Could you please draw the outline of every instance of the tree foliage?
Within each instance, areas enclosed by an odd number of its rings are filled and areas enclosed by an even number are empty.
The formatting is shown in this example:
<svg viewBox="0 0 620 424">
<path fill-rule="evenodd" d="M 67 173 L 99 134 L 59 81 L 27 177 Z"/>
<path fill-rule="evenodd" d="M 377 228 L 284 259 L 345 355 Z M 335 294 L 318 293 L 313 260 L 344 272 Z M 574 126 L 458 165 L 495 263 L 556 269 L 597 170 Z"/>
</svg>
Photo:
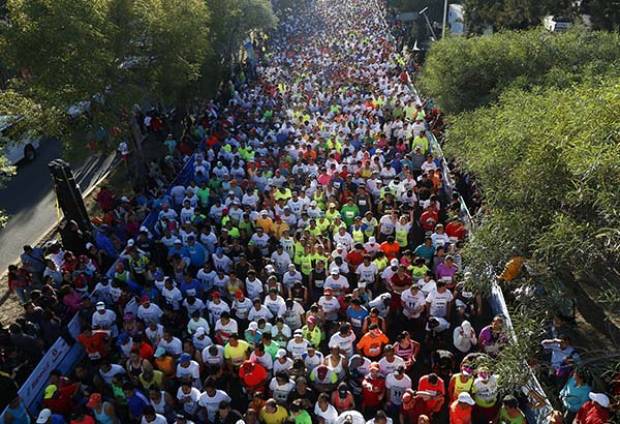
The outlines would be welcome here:
<svg viewBox="0 0 620 424">
<path fill-rule="evenodd" d="M 463 2 L 465 13 L 465 20 L 469 31 L 475 33 L 481 33 L 485 28 L 490 27 L 495 30 L 510 29 L 525 29 L 534 26 L 539 25 L 547 14 L 567 16 L 572 16 L 575 12 L 572 6 L 573 2 L 568 0 L 465 0 Z"/>
<path fill-rule="evenodd" d="M 434 43 L 430 51 L 419 83 L 425 93 L 433 97 L 448 112 L 461 112 L 494 102 L 506 88 L 520 88 L 531 90 L 537 87 L 568 87 L 580 81 L 601 78 L 608 74 L 616 75 L 620 74 L 620 35 L 616 33 L 590 32 L 577 28 L 564 33 L 557 34 L 538 29 L 520 32 L 510 31 L 489 36 L 468 38 L 452 37 Z M 483 115 L 476 118 L 484 119 Z"/>
<path fill-rule="evenodd" d="M 599 289 L 618 285 L 619 268 L 617 258 L 620 251 L 620 119 L 620 78 L 615 77 L 600 83 L 584 82 L 572 88 L 551 88 L 528 92 L 513 89 L 503 94 L 498 104 L 455 116 L 447 135 L 446 146 L 448 154 L 459 158 L 466 169 L 476 175 L 484 193 L 486 213 L 481 225 L 465 253 L 474 267 L 482 268 L 485 262 L 497 265 L 511 255 L 512 248 L 545 264 L 556 279 L 564 279 L 568 276 L 596 281 Z"/>
</svg>

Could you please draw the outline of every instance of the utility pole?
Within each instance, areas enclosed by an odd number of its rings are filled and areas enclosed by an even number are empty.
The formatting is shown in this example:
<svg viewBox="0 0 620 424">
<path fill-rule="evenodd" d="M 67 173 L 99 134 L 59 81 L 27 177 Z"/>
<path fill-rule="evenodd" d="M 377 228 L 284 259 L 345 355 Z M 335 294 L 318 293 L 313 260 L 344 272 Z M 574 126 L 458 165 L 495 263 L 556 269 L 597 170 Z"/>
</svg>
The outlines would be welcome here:
<svg viewBox="0 0 620 424">
<path fill-rule="evenodd" d="M 445 36 L 446 32 L 447 16 L 448 4 L 448 0 L 444 0 L 443 16 L 442 31 L 442 40 Z"/>
<path fill-rule="evenodd" d="M 428 11 L 428 7 L 426 7 L 420 11 L 419 10 L 419 14 L 424 16 L 426 23 L 429 29 L 434 40 L 437 40 L 437 37 L 431 24 L 426 13 Z"/>
</svg>

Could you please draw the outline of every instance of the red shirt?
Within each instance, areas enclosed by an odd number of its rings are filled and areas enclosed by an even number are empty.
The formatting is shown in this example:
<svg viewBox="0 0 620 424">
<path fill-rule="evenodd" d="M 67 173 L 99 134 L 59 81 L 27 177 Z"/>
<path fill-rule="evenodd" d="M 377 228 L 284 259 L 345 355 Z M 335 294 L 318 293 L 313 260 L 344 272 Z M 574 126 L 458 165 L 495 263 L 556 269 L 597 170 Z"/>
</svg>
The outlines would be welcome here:
<svg viewBox="0 0 620 424">
<path fill-rule="evenodd" d="M 401 406 L 401 412 L 405 419 L 405 424 L 417 424 L 419 419 L 420 415 L 429 415 L 433 412 L 427 407 L 426 401 L 420 396 L 416 396 L 411 404 L 407 405 L 407 407 L 404 405 Z"/>
<path fill-rule="evenodd" d="M 445 231 L 448 236 L 456 238 L 460 240 L 463 240 L 466 234 L 466 230 L 464 226 L 464 225 L 457 221 L 450 221 L 445 227 Z"/>
<path fill-rule="evenodd" d="M 353 250 L 348 254 L 346 259 L 349 264 L 355 268 L 363 262 L 363 257 L 362 253 L 358 252 L 357 250 Z"/>
<path fill-rule="evenodd" d="M 363 380 L 362 386 L 362 404 L 366 407 L 376 407 L 380 405 L 383 399 L 383 396 L 385 392 L 385 379 L 381 377 L 373 378 L 369 375 Z"/>
<path fill-rule="evenodd" d="M 398 255 L 400 248 L 398 242 L 388 243 L 387 241 L 382 243 L 381 242 L 380 248 L 381 250 L 385 255 L 388 260 L 390 260 L 394 258 Z"/>
<path fill-rule="evenodd" d="M 575 419 L 576 424 L 608 424 L 610 416 L 609 410 L 590 400 L 585 403 L 579 410 Z"/>
<path fill-rule="evenodd" d="M 433 210 L 434 209 L 430 209 L 423 212 L 420 217 L 420 224 L 422 228 L 426 231 L 433 231 L 438 221 L 439 217 L 437 211 Z"/>
<path fill-rule="evenodd" d="M 435 397 L 426 401 L 426 405 L 428 409 L 432 411 L 436 411 L 441 406 L 443 399 L 442 397 L 445 396 L 445 385 L 443 380 L 439 376 L 436 384 L 431 384 L 428 378 L 428 375 L 421 377 L 418 383 L 418 391 L 425 391 L 433 393 L 433 391 L 436 395 L 440 395 L 442 396 Z"/>
<path fill-rule="evenodd" d="M 91 336 L 86 336 L 85 334 L 81 334 L 77 336 L 77 340 L 83 345 L 88 355 L 91 359 L 99 359 L 105 357 L 107 354 L 107 350 L 106 343 L 107 333 L 95 331 L 96 332 L 92 332 Z"/>
</svg>

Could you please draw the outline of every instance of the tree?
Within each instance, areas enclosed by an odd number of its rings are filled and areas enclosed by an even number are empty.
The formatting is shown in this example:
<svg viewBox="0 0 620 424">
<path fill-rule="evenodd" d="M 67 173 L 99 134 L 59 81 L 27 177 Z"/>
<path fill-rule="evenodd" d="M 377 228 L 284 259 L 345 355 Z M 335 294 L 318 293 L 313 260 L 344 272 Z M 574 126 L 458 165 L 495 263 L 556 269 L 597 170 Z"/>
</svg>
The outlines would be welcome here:
<svg viewBox="0 0 620 424">
<path fill-rule="evenodd" d="M 8 0 L 10 23 L 1 32 L 0 49 L 10 66 L 19 71 L 20 77 L 11 83 L 16 89 L 47 107 L 66 110 L 68 106 L 86 100 L 91 102 L 91 114 L 104 122 L 124 121 L 124 134 L 132 139 L 137 152 L 141 155 L 140 135 L 133 115 L 133 106 L 144 102 L 169 104 L 186 106 L 196 93 L 191 92 L 201 77 L 201 71 L 210 51 L 209 36 L 209 13 L 206 4 L 201 0 Z"/>
<path fill-rule="evenodd" d="M 620 31 L 620 0 L 585 0 L 581 2 L 582 13 L 590 15 L 593 28 L 612 31 Z"/>
<path fill-rule="evenodd" d="M 212 41 L 216 52 L 221 59 L 225 69 L 235 63 L 238 54 L 245 39 L 254 31 L 264 31 L 274 28 L 278 22 L 269 0 L 206 0 L 210 10 L 215 18 L 212 22 Z"/>
<path fill-rule="evenodd" d="M 464 0 L 463 4 L 465 11 L 465 20 L 469 31 L 473 33 L 482 33 L 488 26 L 496 30 L 509 29 L 524 29 L 541 24 L 542 19 L 549 14 L 567 16 L 573 16 L 575 12 L 573 8 L 573 1 L 567 0 Z"/>
<path fill-rule="evenodd" d="M 458 115 L 452 121 L 446 137 L 446 153 L 460 160 L 464 168 L 475 175 L 483 190 L 486 213 L 473 239 L 464 250 L 464 261 L 481 275 L 489 264 L 498 269 L 516 247 L 523 255 L 543 265 L 552 281 L 564 281 L 564 296 L 575 295 L 580 311 L 586 317 L 603 310 L 613 313 L 604 302 L 596 302 L 600 295 L 610 290 L 617 293 L 620 282 L 620 267 L 617 260 L 620 249 L 620 192 L 617 188 L 620 184 L 620 77 L 612 77 L 602 81 L 584 81 L 569 88 L 550 88 L 529 92 L 519 89 L 511 89 L 501 95 L 497 104 Z M 617 334 L 617 330 L 607 329 L 605 323 L 599 322 L 601 331 Z"/>
<path fill-rule="evenodd" d="M 606 75 L 618 75 L 620 59 L 620 37 L 618 33 L 590 32 L 576 28 L 568 32 L 557 34 L 538 29 L 521 32 L 510 31 L 489 36 L 467 38 L 459 37 L 450 37 L 433 44 L 428 56 L 419 82 L 425 94 L 434 97 L 445 111 L 456 113 L 494 102 L 504 90 L 511 87 L 533 90 L 537 87 L 568 87 L 582 80 L 601 78 Z"/>
</svg>

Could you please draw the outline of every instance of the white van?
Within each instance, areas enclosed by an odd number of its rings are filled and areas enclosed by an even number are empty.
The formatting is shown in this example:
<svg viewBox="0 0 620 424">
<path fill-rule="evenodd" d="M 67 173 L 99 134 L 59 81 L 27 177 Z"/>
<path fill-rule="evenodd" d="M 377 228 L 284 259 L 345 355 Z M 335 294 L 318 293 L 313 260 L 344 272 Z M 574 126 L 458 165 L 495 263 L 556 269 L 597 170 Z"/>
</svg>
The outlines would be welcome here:
<svg viewBox="0 0 620 424">
<path fill-rule="evenodd" d="M 40 143 L 40 138 L 35 131 L 26 131 L 18 136 L 20 137 L 15 139 L 13 134 L 11 134 L 11 130 L 16 123 L 20 121 L 23 117 L 8 115 L 0 115 L 0 143 L 2 143 L 2 152 L 12 166 L 23 160 L 30 161 L 35 159 L 36 155 L 36 151 L 39 147 Z"/>
<path fill-rule="evenodd" d="M 572 22 L 570 19 L 552 15 L 547 15 L 543 20 L 543 25 L 546 30 L 553 32 L 562 32 L 568 30 L 572 26 Z"/>
</svg>

